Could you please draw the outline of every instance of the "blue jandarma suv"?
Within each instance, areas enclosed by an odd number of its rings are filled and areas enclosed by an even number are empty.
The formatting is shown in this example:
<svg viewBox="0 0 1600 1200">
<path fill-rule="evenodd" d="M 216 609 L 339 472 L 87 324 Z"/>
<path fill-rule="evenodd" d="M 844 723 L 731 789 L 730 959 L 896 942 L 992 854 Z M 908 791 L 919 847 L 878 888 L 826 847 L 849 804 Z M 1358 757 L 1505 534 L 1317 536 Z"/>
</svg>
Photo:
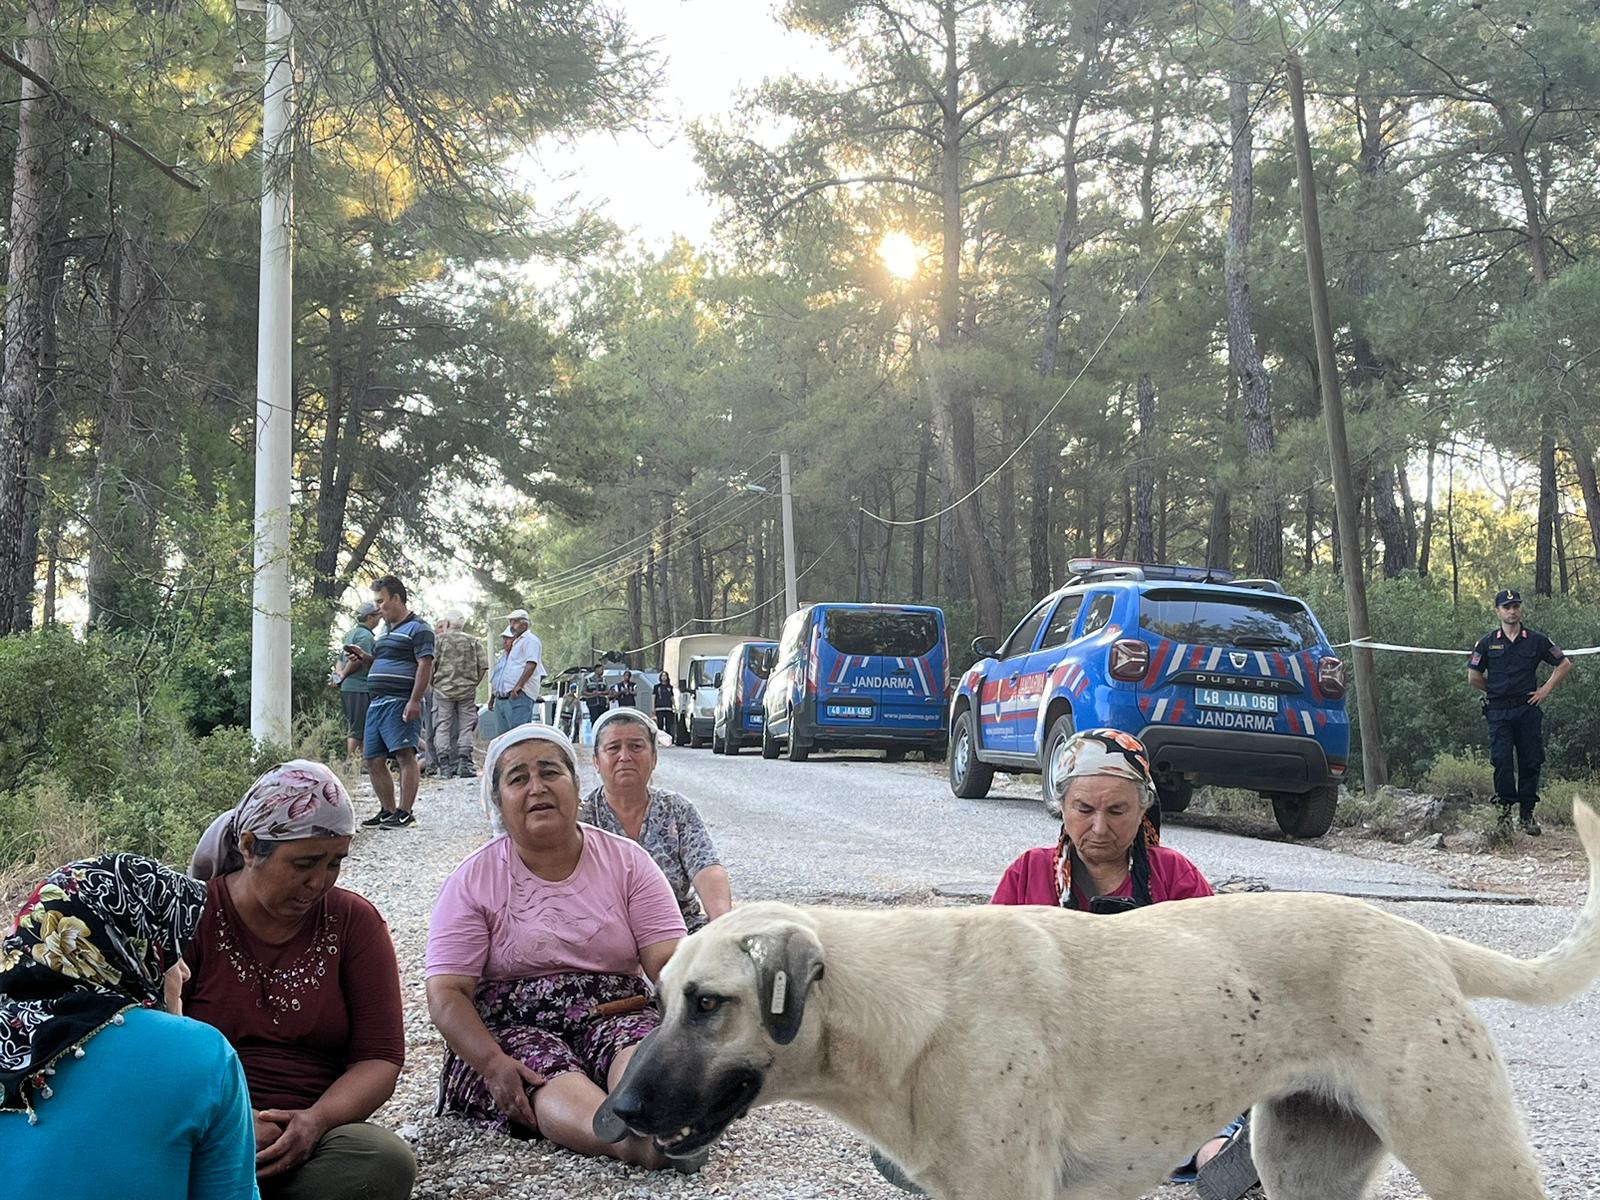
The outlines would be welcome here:
<svg viewBox="0 0 1600 1200">
<path fill-rule="evenodd" d="M 1271 799 L 1279 826 L 1293 837 L 1320 837 L 1331 824 L 1349 753 L 1349 727 L 1344 706 L 1345 670 L 1308 607 L 1270 580 L 1237 580 L 1229 573 L 1201 568 L 1073 559 L 1071 582 L 1036 605 L 1000 646 L 982 636 L 972 645 L 980 660 L 965 673 L 951 705 L 949 763 L 951 787 L 959 797 L 986 796 L 996 769 L 1041 773 L 1044 804 L 1058 813 L 1063 746 L 1075 728 L 1114 727 L 1141 737 L 1149 751 L 1164 812 L 1183 811 L 1199 783 L 1253 790 Z"/>
</svg>

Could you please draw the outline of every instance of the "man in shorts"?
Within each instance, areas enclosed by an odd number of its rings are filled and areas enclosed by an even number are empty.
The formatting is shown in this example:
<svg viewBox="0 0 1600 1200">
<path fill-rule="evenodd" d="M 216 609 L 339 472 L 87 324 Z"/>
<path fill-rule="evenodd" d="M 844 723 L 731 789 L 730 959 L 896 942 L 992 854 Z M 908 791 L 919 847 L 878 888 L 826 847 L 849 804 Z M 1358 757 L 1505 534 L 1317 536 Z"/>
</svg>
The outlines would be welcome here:
<svg viewBox="0 0 1600 1200">
<path fill-rule="evenodd" d="M 405 828 L 416 823 L 412 812 L 421 778 L 417 752 L 421 734 L 422 698 L 431 684 L 435 653 L 435 636 L 432 627 L 410 610 L 405 584 L 395 575 L 386 575 L 373 584 L 374 599 L 388 629 L 376 643 L 367 678 L 371 695 L 365 728 L 364 756 L 382 810 L 361 823 L 366 826 L 390 829 Z M 399 797 L 386 759 L 395 759 L 400 775 Z"/>
</svg>

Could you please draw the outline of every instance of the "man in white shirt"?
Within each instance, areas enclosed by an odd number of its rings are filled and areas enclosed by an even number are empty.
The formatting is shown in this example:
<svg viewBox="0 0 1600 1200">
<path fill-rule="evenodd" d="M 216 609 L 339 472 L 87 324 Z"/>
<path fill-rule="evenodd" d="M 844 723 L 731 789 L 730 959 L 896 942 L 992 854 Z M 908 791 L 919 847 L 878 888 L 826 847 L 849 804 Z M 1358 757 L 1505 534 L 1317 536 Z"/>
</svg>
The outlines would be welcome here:
<svg viewBox="0 0 1600 1200">
<path fill-rule="evenodd" d="M 496 686 L 505 690 L 497 691 L 492 700 L 492 707 L 496 714 L 498 727 L 501 732 L 543 717 L 538 702 L 540 684 L 545 673 L 540 640 L 530 631 L 527 610 L 518 608 L 507 616 L 513 639 L 501 677 Z"/>
</svg>

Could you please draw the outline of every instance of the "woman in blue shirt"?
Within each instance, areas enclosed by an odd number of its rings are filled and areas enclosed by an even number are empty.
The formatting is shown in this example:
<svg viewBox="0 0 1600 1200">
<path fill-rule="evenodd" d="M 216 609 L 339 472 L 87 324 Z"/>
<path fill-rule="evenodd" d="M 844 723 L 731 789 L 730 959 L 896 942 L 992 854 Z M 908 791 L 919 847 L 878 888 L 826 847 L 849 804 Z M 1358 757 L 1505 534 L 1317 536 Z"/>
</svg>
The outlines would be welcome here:
<svg viewBox="0 0 1600 1200">
<path fill-rule="evenodd" d="M 52 873 L 27 900 L 0 946 L 0 1152 L 6 1195 L 54 1200 L 248 1200 L 257 1196 L 251 1117 L 243 1074 L 236 1055 L 218 1030 L 178 1015 L 184 974 L 183 951 L 198 929 L 206 897 L 205 885 L 140 856 L 122 854 L 75 862 Z"/>
</svg>

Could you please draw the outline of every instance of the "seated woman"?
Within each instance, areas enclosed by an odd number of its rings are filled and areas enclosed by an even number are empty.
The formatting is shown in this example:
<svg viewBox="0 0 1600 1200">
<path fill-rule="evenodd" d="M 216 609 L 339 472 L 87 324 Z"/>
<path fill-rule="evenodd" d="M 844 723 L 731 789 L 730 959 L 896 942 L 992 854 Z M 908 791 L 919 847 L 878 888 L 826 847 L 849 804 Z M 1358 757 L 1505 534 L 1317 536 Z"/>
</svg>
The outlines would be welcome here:
<svg viewBox="0 0 1600 1200">
<path fill-rule="evenodd" d="M 1027 850 L 1008 867 L 993 894 L 992 904 L 1040 904 L 1087 911 L 1114 911 L 1156 903 L 1212 895 L 1212 889 L 1198 868 L 1182 854 L 1160 845 L 1158 833 L 1146 814 L 1156 797 L 1145 747 L 1136 737 L 1117 730 L 1097 729 L 1078 733 L 1064 746 L 1066 791 L 1062 803 L 1062 829 L 1056 845 Z"/>
<path fill-rule="evenodd" d="M 649 785 L 658 760 L 657 726 L 647 714 L 634 708 L 616 708 L 604 713 L 594 727 L 594 761 L 602 782 L 582 798 L 578 820 L 641 844 L 661 869 L 671 886 L 690 933 L 727 912 L 732 905 L 729 879 L 695 806 L 679 793 Z"/>
<path fill-rule="evenodd" d="M 1148 814 L 1157 802 L 1147 751 L 1137 737 L 1112 728 L 1080 731 L 1064 746 L 1066 790 L 1062 800 L 1062 829 L 1056 845 L 1027 850 L 1006 870 L 990 902 L 996 904 L 1045 904 L 1091 912 L 1112 913 L 1162 902 L 1209 896 L 1214 892 L 1197 866 L 1179 852 L 1163 846 Z M 1177 1182 L 1195 1181 L 1204 1200 L 1236 1200 L 1256 1181 L 1245 1120 L 1241 1117 L 1223 1130 L 1172 1176 Z"/>
<path fill-rule="evenodd" d="M 1139 739 L 1115 729 L 1092 729 L 1077 733 L 1064 747 L 1066 761 L 1061 832 L 1055 845 L 1026 850 L 1006 869 L 991 899 L 992 904 L 1057 906 L 1089 913 L 1117 913 L 1152 904 L 1213 895 L 1212 888 L 1197 867 L 1182 854 L 1160 845 L 1158 832 L 1147 814 L 1157 799 L 1147 753 Z M 1196 1181 L 1204 1200 L 1237 1200 L 1255 1180 L 1243 1117 L 1228 1126 L 1173 1175 L 1174 1181 Z M 895 1164 L 874 1151 L 873 1160 L 885 1177 L 907 1191 L 919 1191 Z"/>
<path fill-rule="evenodd" d="M 417 1172 L 413 1151 L 398 1135 L 367 1121 L 392 1095 L 405 1057 L 398 969 L 392 940 L 383 918 L 364 897 L 334 886 L 355 829 L 355 816 L 345 788 L 326 766 L 295 759 L 259 777 L 236 808 L 220 816 L 200 841 L 190 872 L 210 882 L 200 932 L 186 955 L 192 974 L 184 995 L 189 1014 L 221 1030 L 240 1053 L 254 1111 L 255 1159 L 262 1195 L 272 1200 L 406 1200 Z"/>
<path fill-rule="evenodd" d="M 140 855 L 121 854 L 77 862 L 53 872 L 27 899 L 0 948 L 0 1188 L 12 1197 L 102 1197 L 108 1200 L 245 1200 L 257 1196 L 248 1094 L 238 1058 L 218 1031 L 181 1017 L 182 954 L 201 924 L 205 887 Z"/>
<path fill-rule="evenodd" d="M 648 1006 L 646 977 L 654 981 L 686 930 L 670 887 L 651 858 L 634 842 L 579 823 L 576 755 L 566 735 L 548 725 L 528 724 L 502 734 L 489 746 L 481 783 L 485 808 L 500 835 L 466 859 L 444 883 L 432 914 L 426 959 L 429 1015 L 446 1040 L 440 1092 L 441 1108 L 522 1138 L 539 1134 L 578 1154 L 612 1156 L 653 1170 L 669 1164 L 645 1137 L 605 1144 L 592 1131 L 593 1116 L 642 1040 L 657 1026 L 660 1015 Z M 705 1160 L 702 1156 L 675 1164 L 689 1171 Z"/>
</svg>

